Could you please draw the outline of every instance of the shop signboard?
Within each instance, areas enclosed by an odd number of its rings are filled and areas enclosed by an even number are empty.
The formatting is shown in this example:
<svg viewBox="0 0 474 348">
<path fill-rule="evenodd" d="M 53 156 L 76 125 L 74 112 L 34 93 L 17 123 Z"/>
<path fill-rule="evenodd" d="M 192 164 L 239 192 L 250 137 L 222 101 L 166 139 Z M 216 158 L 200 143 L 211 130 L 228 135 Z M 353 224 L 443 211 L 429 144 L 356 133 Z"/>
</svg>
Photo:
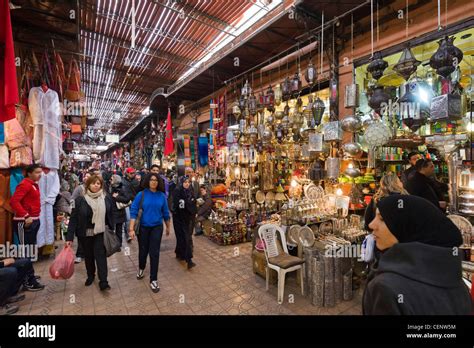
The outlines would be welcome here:
<svg viewBox="0 0 474 348">
<path fill-rule="evenodd" d="M 117 134 L 106 134 L 106 142 L 109 143 L 118 143 L 119 141 L 119 135 Z"/>
</svg>

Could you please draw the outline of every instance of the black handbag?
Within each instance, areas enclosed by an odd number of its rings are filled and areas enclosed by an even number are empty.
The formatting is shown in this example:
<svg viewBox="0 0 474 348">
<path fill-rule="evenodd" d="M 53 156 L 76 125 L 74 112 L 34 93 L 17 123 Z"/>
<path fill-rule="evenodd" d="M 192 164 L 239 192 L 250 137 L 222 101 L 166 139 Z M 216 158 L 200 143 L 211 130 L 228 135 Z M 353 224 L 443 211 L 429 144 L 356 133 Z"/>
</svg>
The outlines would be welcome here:
<svg viewBox="0 0 474 348">
<path fill-rule="evenodd" d="M 105 232 L 104 233 L 104 244 L 106 251 L 106 256 L 109 257 L 120 250 L 121 249 L 121 245 L 117 235 L 116 235 L 114 231 L 107 227 Z"/>
<path fill-rule="evenodd" d="M 143 212 L 143 205 L 145 193 L 142 190 L 142 194 L 141 198 L 138 212 L 134 227 L 135 235 L 137 236 L 139 235 L 140 227 L 141 220 Z"/>
</svg>

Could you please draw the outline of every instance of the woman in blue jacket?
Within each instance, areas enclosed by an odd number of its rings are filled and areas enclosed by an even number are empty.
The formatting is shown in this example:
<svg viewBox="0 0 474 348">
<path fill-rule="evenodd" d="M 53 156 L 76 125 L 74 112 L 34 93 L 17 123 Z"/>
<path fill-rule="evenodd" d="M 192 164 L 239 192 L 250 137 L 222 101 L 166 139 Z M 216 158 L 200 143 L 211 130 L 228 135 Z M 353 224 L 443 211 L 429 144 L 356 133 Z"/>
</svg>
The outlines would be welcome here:
<svg viewBox="0 0 474 348">
<path fill-rule="evenodd" d="M 135 237 L 134 228 L 136 219 L 141 205 L 142 195 L 144 195 L 142 207 L 143 211 L 141 219 L 138 238 L 139 248 L 139 269 L 137 275 L 137 279 L 143 279 L 148 253 L 150 256 L 150 286 L 153 292 L 157 293 L 160 289 L 157 279 L 158 275 L 159 261 L 161 241 L 163 233 L 163 220 L 166 225 L 166 235 L 169 236 L 170 226 L 170 215 L 164 190 L 162 183 L 158 174 L 151 173 L 147 177 L 144 184 L 145 189 L 137 194 L 131 206 L 130 213 L 131 219 L 130 221 L 129 234 L 133 240 Z"/>
</svg>

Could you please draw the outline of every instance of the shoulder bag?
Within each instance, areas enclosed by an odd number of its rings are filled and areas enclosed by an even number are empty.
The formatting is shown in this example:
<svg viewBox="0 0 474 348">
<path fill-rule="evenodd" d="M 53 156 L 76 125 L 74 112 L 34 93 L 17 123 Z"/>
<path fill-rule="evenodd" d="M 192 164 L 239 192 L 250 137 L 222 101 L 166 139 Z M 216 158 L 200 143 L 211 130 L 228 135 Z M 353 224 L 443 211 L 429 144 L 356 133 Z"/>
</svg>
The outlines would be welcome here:
<svg viewBox="0 0 474 348">
<path fill-rule="evenodd" d="M 140 227 L 141 220 L 143 212 L 143 205 L 145 193 L 146 192 L 142 191 L 139 208 L 137 216 L 134 227 L 135 234 L 138 236 L 139 235 Z"/>
<path fill-rule="evenodd" d="M 121 248 L 120 242 L 115 232 L 107 226 L 105 231 L 104 234 L 104 244 L 106 251 L 106 256 L 109 257 L 120 250 Z"/>
</svg>

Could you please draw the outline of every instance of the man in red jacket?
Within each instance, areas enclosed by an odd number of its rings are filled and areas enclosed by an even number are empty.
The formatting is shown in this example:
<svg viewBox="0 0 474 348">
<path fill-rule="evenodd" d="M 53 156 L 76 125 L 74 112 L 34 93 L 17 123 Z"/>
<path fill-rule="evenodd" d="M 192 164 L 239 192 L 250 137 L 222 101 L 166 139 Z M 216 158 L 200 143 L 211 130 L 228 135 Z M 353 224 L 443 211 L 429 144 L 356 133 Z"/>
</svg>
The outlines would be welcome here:
<svg viewBox="0 0 474 348">
<path fill-rule="evenodd" d="M 10 200 L 10 204 L 15 214 L 13 224 L 13 229 L 20 243 L 24 245 L 36 245 L 36 239 L 40 224 L 40 212 L 41 208 L 40 195 L 40 190 L 38 184 L 42 174 L 41 166 L 34 164 L 26 167 L 26 173 L 27 177 L 20 182 Z"/>
</svg>

